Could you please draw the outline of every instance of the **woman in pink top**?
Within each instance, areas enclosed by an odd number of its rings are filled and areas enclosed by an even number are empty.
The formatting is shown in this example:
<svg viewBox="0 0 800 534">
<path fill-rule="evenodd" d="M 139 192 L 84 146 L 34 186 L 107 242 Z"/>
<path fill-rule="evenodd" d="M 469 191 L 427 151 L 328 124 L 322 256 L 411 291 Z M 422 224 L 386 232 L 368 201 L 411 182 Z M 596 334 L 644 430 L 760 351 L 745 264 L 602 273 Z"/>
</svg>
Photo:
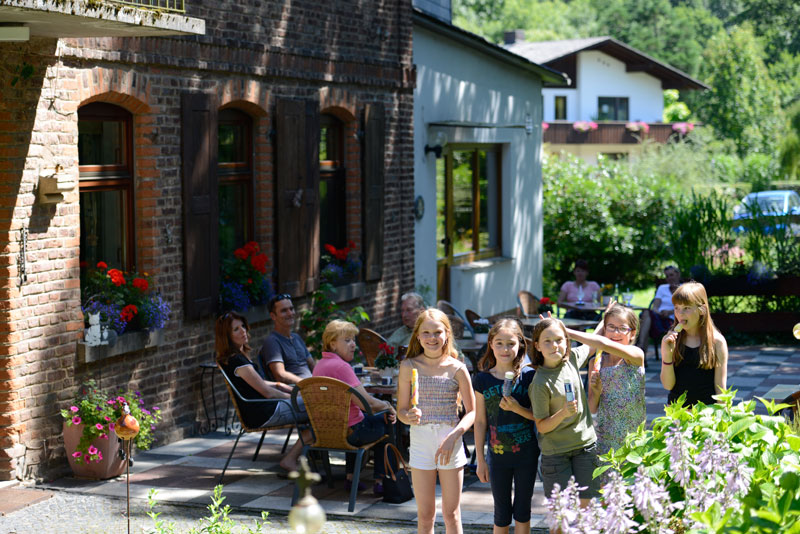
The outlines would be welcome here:
<svg viewBox="0 0 800 534">
<path fill-rule="evenodd" d="M 395 411 L 390 402 L 378 400 L 367 393 L 350 365 L 356 348 L 355 338 L 359 329 L 350 322 L 335 319 L 327 325 L 322 337 L 323 345 L 322 359 L 314 366 L 313 375 L 334 378 L 346 383 L 356 389 L 366 400 L 373 412 L 372 416 L 365 416 L 358 401 L 354 399 L 351 404 L 348 423 L 352 430 L 347 439 L 351 445 L 358 446 L 373 442 L 385 435 L 393 436 L 392 425 L 395 421 Z M 376 447 L 376 460 L 374 464 L 374 479 L 373 493 L 378 496 L 383 494 L 384 463 L 382 459 L 386 441 Z M 349 453 L 346 456 L 346 490 L 350 490 L 354 468 L 355 454 Z"/>
<path fill-rule="evenodd" d="M 570 318 L 593 320 L 599 320 L 599 314 L 591 310 L 581 309 L 580 303 L 592 303 L 593 298 L 593 294 L 600 295 L 601 288 L 596 282 L 587 280 L 589 270 L 587 260 L 579 259 L 576 260 L 574 269 L 575 281 L 567 281 L 562 285 L 558 299 L 558 306 L 568 309 L 565 317 Z"/>
</svg>

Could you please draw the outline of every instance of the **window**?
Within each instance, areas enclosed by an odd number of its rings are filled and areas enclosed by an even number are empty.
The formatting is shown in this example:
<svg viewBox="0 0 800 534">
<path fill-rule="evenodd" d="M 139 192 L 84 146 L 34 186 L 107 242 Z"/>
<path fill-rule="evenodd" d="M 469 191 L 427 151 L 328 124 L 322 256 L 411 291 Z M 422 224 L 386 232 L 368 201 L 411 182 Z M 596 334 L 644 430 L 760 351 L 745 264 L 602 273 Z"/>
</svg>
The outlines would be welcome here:
<svg viewBox="0 0 800 534">
<path fill-rule="evenodd" d="M 250 116 L 236 109 L 224 109 L 219 112 L 218 123 L 219 235 L 220 257 L 228 257 L 236 248 L 253 239 L 253 205 L 252 134 L 253 126 Z"/>
<path fill-rule="evenodd" d="M 567 114 L 566 104 L 567 104 L 567 96 L 555 96 L 555 115 L 554 120 L 566 120 Z"/>
<path fill-rule="evenodd" d="M 346 246 L 347 241 L 345 189 L 346 174 L 344 163 L 343 123 L 331 114 L 320 114 L 320 139 L 319 154 L 320 176 L 319 190 L 320 194 L 320 238 L 322 244 L 330 244 L 338 248 Z"/>
<path fill-rule="evenodd" d="M 629 106 L 627 97 L 598 97 L 598 120 L 608 120 L 627 121 L 629 116 Z"/>
<path fill-rule="evenodd" d="M 134 264 L 133 185 L 132 172 L 132 115 L 121 107 L 105 103 L 90 103 L 78 109 L 78 147 L 80 182 L 80 259 L 82 265 L 95 266 L 98 261 L 104 261 L 111 267 L 132 271 Z"/>
</svg>

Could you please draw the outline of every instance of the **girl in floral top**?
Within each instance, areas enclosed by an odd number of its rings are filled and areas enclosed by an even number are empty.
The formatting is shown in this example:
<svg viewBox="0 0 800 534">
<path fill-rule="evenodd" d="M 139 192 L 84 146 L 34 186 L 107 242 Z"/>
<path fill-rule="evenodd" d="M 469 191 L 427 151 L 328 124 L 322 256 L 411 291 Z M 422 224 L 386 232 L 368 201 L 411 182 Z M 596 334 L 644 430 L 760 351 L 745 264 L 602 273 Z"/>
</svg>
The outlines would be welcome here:
<svg viewBox="0 0 800 534">
<path fill-rule="evenodd" d="M 490 482 L 494 501 L 494 534 L 508 534 L 512 516 L 515 522 L 515 534 L 530 532 L 531 502 L 538 464 L 539 450 L 528 392 L 535 371 L 530 367 L 521 367 L 527 348 L 524 336 L 518 322 L 513 319 L 501 319 L 489 331 L 487 351 L 479 363 L 480 372 L 473 377 L 473 385 L 476 395 L 475 444 L 477 460 L 477 475 L 481 482 Z M 513 373 L 511 395 L 503 396 L 503 384 L 507 372 Z M 487 427 L 489 431 L 489 462 L 487 463 L 484 451 Z M 512 481 L 514 493 L 512 506 Z"/>
</svg>

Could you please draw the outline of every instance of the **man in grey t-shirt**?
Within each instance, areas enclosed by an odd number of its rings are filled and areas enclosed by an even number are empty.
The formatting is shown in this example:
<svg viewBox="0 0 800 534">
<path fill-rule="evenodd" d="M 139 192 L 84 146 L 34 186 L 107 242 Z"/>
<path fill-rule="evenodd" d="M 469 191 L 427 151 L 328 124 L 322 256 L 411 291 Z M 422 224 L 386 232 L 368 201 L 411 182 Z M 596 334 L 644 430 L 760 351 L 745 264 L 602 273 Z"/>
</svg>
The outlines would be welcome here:
<svg viewBox="0 0 800 534">
<path fill-rule="evenodd" d="M 315 362 L 301 337 L 292 331 L 295 324 L 296 313 L 290 295 L 286 294 L 280 294 L 273 297 L 269 302 L 269 309 L 274 328 L 267 338 L 259 353 L 259 361 L 264 372 L 269 374 L 273 380 L 289 384 L 294 384 L 307 377 L 311 377 Z"/>
</svg>

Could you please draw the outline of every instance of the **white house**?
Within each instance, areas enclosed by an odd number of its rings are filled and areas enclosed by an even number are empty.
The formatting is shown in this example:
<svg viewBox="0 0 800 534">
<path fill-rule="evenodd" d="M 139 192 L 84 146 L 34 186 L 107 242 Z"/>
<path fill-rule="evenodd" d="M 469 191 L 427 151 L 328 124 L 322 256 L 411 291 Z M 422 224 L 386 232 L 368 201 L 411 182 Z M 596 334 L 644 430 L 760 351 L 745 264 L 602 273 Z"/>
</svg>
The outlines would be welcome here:
<svg viewBox="0 0 800 534">
<path fill-rule="evenodd" d="M 571 83 L 543 89 L 544 119 L 548 126 L 544 136 L 547 150 L 552 152 L 567 151 L 593 161 L 600 152 L 616 156 L 635 152 L 643 138 L 647 137 L 658 142 L 665 142 L 674 132 L 673 125 L 662 123 L 663 101 L 663 89 L 692 90 L 708 89 L 705 85 L 682 72 L 610 37 L 597 37 L 556 41 L 526 42 L 522 31 L 517 30 L 505 34 L 505 48 L 532 61 L 566 73 Z M 587 126 L 575 123 L 580 121 L 595 123 L 588 132 L 580 132 Z"/>
<path fill-rule="evenodd" d="M 515 308 L 518 289 L 527 289 L 541 295 L 542 250 L 541 165 L 542 84 L 565 84 L 569 82 L 560 72 L 541 66 L 450 24 L 448 0 L 415 1 L 413 37 L 413 60 L 417 72 L 414 96 L 414 162 L 416 209 L 415 246 L 415 275 L 417 286 L 431 286 L 438 299 L 446 299 L 462 310 L 469 308 L 484 316 Z"/>
</svg>

